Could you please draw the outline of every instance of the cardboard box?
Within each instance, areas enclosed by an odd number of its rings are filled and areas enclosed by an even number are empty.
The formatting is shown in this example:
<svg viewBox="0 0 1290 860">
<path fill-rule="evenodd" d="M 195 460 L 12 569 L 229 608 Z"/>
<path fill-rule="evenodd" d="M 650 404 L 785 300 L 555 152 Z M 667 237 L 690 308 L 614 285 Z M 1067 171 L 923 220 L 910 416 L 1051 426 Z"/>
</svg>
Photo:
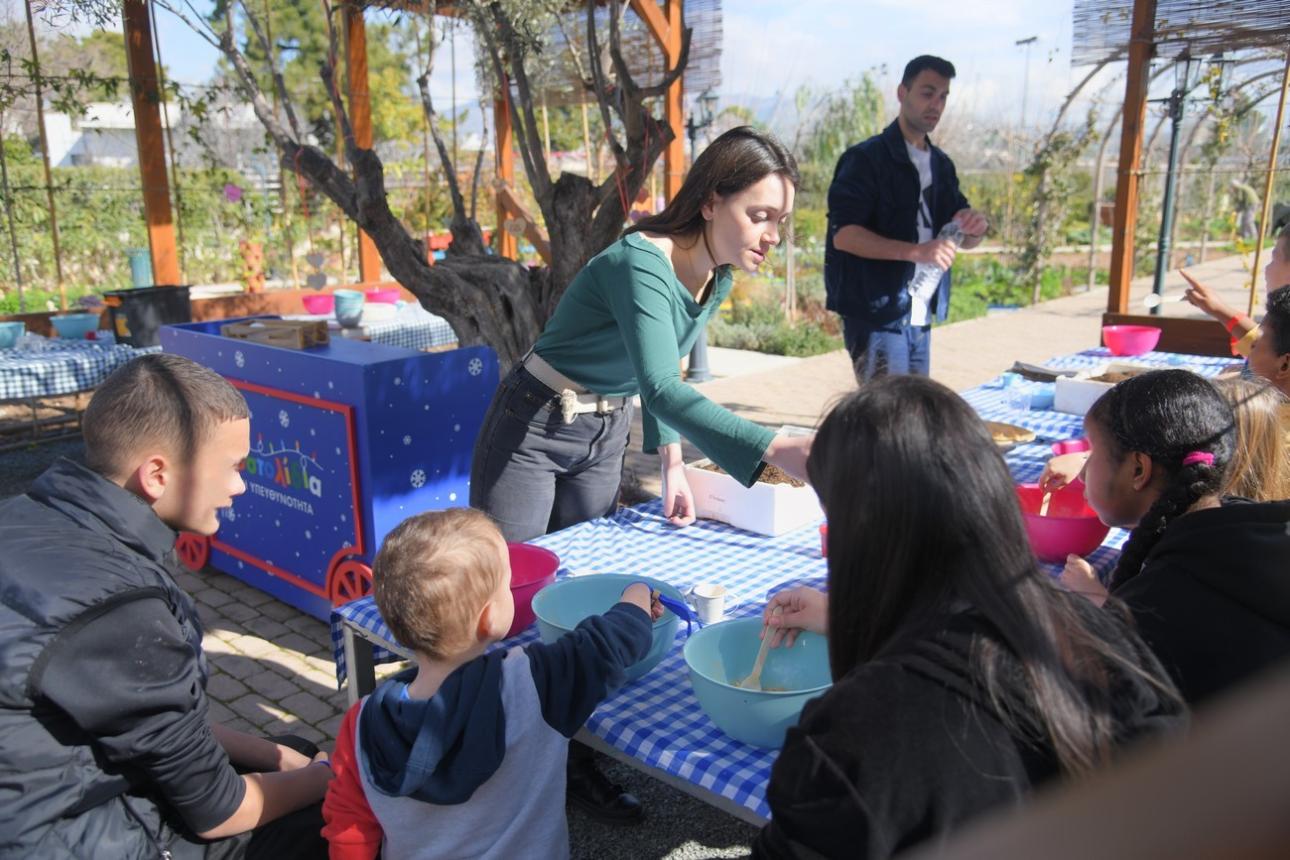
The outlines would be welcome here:
<svg viewBox="0 0 1290 860">
<path fill-rule="evenodd" d="M 1113 387 L 1115 384 L 1091 379 L 1107 373 L 1126 372 L 1145 372 L 1160 368 L 1124 362 L 1111 362 L 1081 371 L 1074 376 L 1057 378 L 1053 407 L 1055 411 L 1080 415 L 1085 415 L 1096 400 Z"/>
<path fill-rule="evenodd" d="M 745 530 L 769 536 L 777 536 L 823 519 L 823 513 L 814 489 L 808 485 L 796 487 L 786 484 L 755 483 L 750 489 L 745 487 L 728 474 L 698 467 L 712 464 L 706 459 L 685 465 L 685 473 L 694 496 L 697 516 L 720 521 Z"/>
</svg>

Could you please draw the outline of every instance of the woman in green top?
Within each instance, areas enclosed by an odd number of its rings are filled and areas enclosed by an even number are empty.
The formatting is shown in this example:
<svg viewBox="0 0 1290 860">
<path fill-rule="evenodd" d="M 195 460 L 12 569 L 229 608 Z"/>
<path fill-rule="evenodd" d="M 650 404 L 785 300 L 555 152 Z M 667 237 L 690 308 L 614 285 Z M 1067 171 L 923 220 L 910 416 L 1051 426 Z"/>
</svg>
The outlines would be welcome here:
<svg viewBox="0 0 1290 860">
<path fill-rule="evenodd" d="M 688 438 L 720 467 L 750 487 L 768 462 L 802 478 L 812 438 L 779 436 L 716 405 L 680 379 L 679 363 L 731 289 L 733 268 L 754 272 L 775 244 L 792 209 L 798 173 L 792 154 L 772 138 L 744 126 L 721 135 L 696 160 L 676 198 L 659 214 L 644 218 L 582 268 L 568 288 L 530 355 L 513 369 L 498 388 L 477 441 L 472 467 L 471 505 L 493 516 L 508 541 L 521 541 L 612 512 L 617 501 L 635 394 L 641 395 L 644 450 L 659 452 L 664 482 L 664 514 L 678 527 L 694 521 L 694 500 L 682 467 L 680 437 Z"/>
</svg>

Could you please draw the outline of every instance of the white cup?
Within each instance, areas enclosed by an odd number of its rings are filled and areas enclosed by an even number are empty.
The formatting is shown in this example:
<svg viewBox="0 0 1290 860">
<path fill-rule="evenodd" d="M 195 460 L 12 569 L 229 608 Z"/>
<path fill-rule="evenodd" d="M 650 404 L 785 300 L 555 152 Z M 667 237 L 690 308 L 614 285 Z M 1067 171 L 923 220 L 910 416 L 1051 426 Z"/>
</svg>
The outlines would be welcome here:
<svg viewBox="0 0 1290 860">
<path fill-rule="evenodd" d="M 700 621 L 705 624 L 717 623 L 723 618 L 725 610 L 726 588 L 718 584 L 701 584 L 693 587 L 687 595 L 687 600 L 695 609 Z"/>
</svg>

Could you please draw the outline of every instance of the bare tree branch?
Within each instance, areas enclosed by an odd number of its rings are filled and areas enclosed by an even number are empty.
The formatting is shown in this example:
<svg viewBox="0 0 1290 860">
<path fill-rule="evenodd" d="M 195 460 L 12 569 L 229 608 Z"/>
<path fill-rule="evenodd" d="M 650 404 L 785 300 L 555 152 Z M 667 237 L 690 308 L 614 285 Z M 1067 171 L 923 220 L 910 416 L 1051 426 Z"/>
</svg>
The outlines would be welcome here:
<svg viewBox="0 0 1290 860">
<path fill-rule="evenodd" d="M 275 53 L 259 21 L 246 2 L 242 0 L 241 4 L 244 14 L 266 57 L 275 90 L 286 114 L 288 122 L 297 140 L 302 142 L 304 138 L 293 104 L 286 87 L 284 78 L 274 60 Z"/>
<path fill-rule="evenodd" d="M 337 33 L 332 16 L 336 10 L 327 0 L 323 0 L 324 17 L 326 22 L 329 48 L 327 58 L 320 67 L 320 77 L 327 93 L 337 122 L 340 127 L 347 157 L 352 161 L 358 152 L 354 131 L 339 91 L 335 76 L 339 51 Z"/>
<path fill-rule="evenodd" d="M 618 78 L 620 86 L 628 93 L 629 97 L 645 98 L 663 96 L 666 91 L 683 73 L 687 65 L 693 28 L 683 28 L 681 35 L 681 50 L 676 65 L 670 70 L 666 71 L 661 81 L 654 85 L 642 86 L 637 83 L 622 53 L 620 23 L 621 17 L 620 6 L 615 2 L 610 2 L 610 37 L 609 50 Z"/>
<path fill-rule="evenodd" d="M 596 35 L 595 12 L 595 2 L 588 0 L 587 9 L 588 55 L 592 75 L 593 85 L 605 130 L 605 135 L 618 166 L 624 166 L 628 163 L 627 156 L 621 144 L 612 133 L 613 126 L 610 111 L 610 101 L 617 93 L 606 78 L 601 60 L 598 40 Z"/>
<path fill-rule="evenodd" d="M 550 198 L 551 179 L 538 129 L 533 96 L 524 61 L 524 50 L 509 19 L 503 15 L 499 4 L 495 2 L 490 5 L 492 17 L 510 63 L 524 118 L 523 124 L 516 122 L 516 127 L 521 130 L 523 137 L 521 149 L 529 149 L 530 153 L 526 160 L 526 166 L 532 165 L 529 176 L 535 195 L 539 201 Z M 512 116 L 516 116 L 518 112 L 513 101 L 507 98 Z"/>
<path fill-rule="evenodd" d="M 470 220 L 477 222 L 477 205 L 479 182 L 481 174 L 484 151 L 483 142 L 487 135 L 487 111 L 481 106 L 481 135 L 480 144 L 477 154 L 472 179 L 470 213 Z"/>
</svg>

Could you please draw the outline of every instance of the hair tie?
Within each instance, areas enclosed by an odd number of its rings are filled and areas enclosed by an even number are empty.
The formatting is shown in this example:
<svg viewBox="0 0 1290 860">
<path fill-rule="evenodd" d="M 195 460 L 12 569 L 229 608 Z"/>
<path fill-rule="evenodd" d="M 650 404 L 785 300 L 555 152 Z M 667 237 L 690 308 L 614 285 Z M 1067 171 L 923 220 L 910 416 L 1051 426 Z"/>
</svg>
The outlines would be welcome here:
<svg viewBox="0 0 1290 860">
<path fill-rule="evenodd" d="M 1213 466 L 1215 459 L 1213 454 L 1208 452 L 1194 451 L 1186 455 L 1182 461 L 1182 466 L 1187 466 L 1195 464 L 1202 464 L 1208 466 Z"/>
</svg>

